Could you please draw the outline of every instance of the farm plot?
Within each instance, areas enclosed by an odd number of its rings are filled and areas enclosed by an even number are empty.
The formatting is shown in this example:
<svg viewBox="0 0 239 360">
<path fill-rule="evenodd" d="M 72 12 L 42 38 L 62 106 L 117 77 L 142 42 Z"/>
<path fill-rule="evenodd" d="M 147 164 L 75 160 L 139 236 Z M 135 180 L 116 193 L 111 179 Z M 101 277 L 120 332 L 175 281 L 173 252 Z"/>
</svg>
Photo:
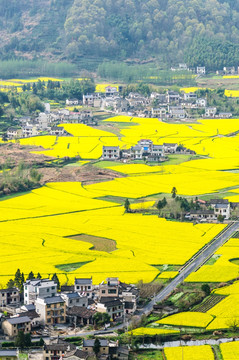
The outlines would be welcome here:
<svg viewBox="0 0 239 360">
<path fill-rule="evenodd" d="M 189 360 L 206 360 L 204 359 L 210 360 L 214 360 L 214 355 L 212 350 L 210 346 L 208 345 L 204 345 L 200 346 L 191 346 L 185 347 L 165 348 L 164 351 L 167 360 L 182 360 L 180 359 Z"/>
<path fill-rule="evenodd" d="M 184 264 L 191 256 L 208 242 L 222 229 L 223 225 L 202 224 L 194 226 L 193 224 L 169 222 L 156 216 L 144 216 L 140 214 L 124 214 L 124 209 L 121 205 L 92 198 L 92 193 L 83 188 L 79 183 L 53 183 L 25 195 L 0 202 L 0 225 L 1 229 L 0 244 L 3 258 L 0 275 L 5 279 L 12 277 L 16 270 L 16 258 L 18 266 L 26 274 L 32 271 L 47 274 L 57 272 L 65 282 L 72 282 L 75 276 L 93 276 L 93 282 L 98 283 L 108 276 L 118 276 L 124 282 L 151 281 L 160 273 L 153 265 L 158 264 Z M 116 250 L 111 252 L 95 250 L 92 243 L 85 241 L 80 241 L 79 234 L 111 240 L 115 242 Z M 63 271 L 59 272 L 59 265 L 76 264 L 70 272 Z M 72 239 L 77 236 L 76 240 Z"/>
</svg>

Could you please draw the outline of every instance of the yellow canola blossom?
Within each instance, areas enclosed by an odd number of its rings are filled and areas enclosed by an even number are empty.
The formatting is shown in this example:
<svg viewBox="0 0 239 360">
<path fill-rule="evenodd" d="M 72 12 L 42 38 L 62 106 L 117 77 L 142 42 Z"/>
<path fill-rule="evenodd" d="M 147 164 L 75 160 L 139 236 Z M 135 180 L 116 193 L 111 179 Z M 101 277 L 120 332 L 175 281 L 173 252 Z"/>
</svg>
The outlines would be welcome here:
<svg viewBox="0 0 239 360">
<path fill-rule="evenodd" d="M 106 168 L 108 168 L 112 170 L 120 172 L 126 174 L 139 174 L 148 173 L 161 172 L 163 171 L 163 167 L 161 166 L 150 166 L 143 164 L 126 164 L 124 165 L 110 166 Z"/>
<path fill-rule="evenodd" d="M 131 334 L 135 336 L 152 335 L 159 335 L 172 334 L 176 334 L 180 332 L 177 330 L 159 329 L 153 328 L 149 328 L 139 327 L 141 328 L 137 328 L 129 332 L 129 334 Z"/>
<path fill-rule="evenodd" d="M 158 321 L 156 323 L 160 324 L 177 326 L 190 327 L 199 327 L 204 328 L 214 319 L 211 315 L 198 312 L 182 312 L 184 313 L 180 313 L 173 315 L 169 316 Z"/>
<path fill-rule="evenodd" d="M 239 97 L 239 91 L 237 90 L 225 90 L 225 96 L 230 97 Z"/>
<path fill-rule="evenodd" d="M 131 204 L 130 207 L 132 210 L 135 209 L 147 209 L 153 207 L 155 205 L 155 201 L 144 201 L 146 202 L 134 203 L 136 204 Z"/>
<path fill-rule="evenodd" d="M 232 342 L 224 343 L 220 344 L 220 349 L 224 360 L 238 360 L 239 358 L 239 342 L 237 341 Z"/>
<path fill-rule="evenodd" d="M 225 75 L 224 74 L 223 79 L 230 79 L 237 78 L 235 79 L 239 78 L 239 75 Z"/>
<path fill-rule="evenodd" d="M 238 275 L 239 268 L 237 264 L 233 263 L 231 260 L 239 257 L 239 243 L 238 239 L 231 239 L 214 254 L 219 256 L 216 262 L 212 265 L 206 265 L 202 266 L 199 270 L 189 276 L 185 281 L 192 282 L 226 282 L 235 279 Z"/>
<path fill-rule="evenodd" d="M 162 279 L 172 279 L 178 275 L 178 271 L 165 271 L 161 273 L 157 278 Z"/>
<path fill-rule="evenodd" d="M 150 282 L 159 275 L 159 270 L 152 264 L 183 264 L 196 252 L 214 237 L 225 225 L 204 224 L 196 225 L 185 223 L 169 222 L 156 216 L 145 216 L 138 214 L 124 214 L 124 207 L 118 204 L 92 198 L 92 194 L 79 183 L 51 183 L 41 189 L 37 189 L 28 194 L 3 201 L 0 205 L 0 217 L 1 225 L 0 244 L 3 261 L 0 270 L 0 284 L 2 279 L 6 280 L 6 276 L 12 277 L 16 271 L 16 258 L 19 267 L 26 274 L 31 271 L 45 274 L 57 272 L 64 282 L 72 283 L 77 276 L 93 276 L 94 283 L 98 283 L 110 276 L 118 276 L 123 282 L 136 283 L 142 279 L 146 282 Z M 73 239 L 80 234 L 86 234 L 98 238 L 103 238 L 107 248 L 107 239 L 115 241 L 115 250 L 110 252 L 94 250 L 93 245 L 88 238 L 87 243 L 79 238 Z M 63 267 L 69 263 L 68 270 Z M 103 195 L 97 192 L 98 197 Z"/>
<path fill-rule="evenodd" d="M 210 346 L 208 345 L 203 345 L 201 346 L 188 346 L 182 347 L 166 348 L 164 349 L 164 353 L 166 357 L 166 360 L 182 360 L 180 359 L 189 360 L 214 360 L 214 354 Z"/>
</svg>

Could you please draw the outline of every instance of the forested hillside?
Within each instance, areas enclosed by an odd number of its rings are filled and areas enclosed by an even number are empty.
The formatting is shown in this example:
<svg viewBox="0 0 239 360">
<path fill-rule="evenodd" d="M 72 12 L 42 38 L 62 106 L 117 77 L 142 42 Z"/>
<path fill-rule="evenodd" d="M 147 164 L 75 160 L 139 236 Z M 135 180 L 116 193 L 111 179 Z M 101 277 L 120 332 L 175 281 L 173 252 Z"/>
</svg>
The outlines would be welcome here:
<svg viewBox="0 0 239 360">
<path fill-rule="evenodd" d="M 205 65 L 211 69 L 225 65 L 239 65 L 239 0 L 116 0 L 0 0 L 0 45 L 1 57 L 5 59 L 17 54 L 32 57 L 40 55 L 49 58 L 66 59 L 76 62 L 83 58 L 112 59 L 119 60 L 130 59 L 146 59 L 154 57 L 160 61 L 169 65 L 186 60 L 190 66 Z"/>
</svg>

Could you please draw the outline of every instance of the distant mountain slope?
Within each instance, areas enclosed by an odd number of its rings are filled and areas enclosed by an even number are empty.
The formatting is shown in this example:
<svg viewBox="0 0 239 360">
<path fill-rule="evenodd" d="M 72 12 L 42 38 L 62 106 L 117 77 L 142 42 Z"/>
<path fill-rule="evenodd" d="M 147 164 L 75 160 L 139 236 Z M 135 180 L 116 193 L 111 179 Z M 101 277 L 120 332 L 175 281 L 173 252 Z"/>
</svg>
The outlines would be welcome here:
<svg viewBox="0 0 239 360">
<path fill-rule="evenodd" d="M 217 66 L 238 64 L 239 56 L 239 0 L 93 0 L 0 0 L 0 45 L 1 57 L 5 58 L 17 53 L 30 56 L 41 55 L 52 58 L 63 58 L 78 61 L 81 57 L 106 58 L 110 59 L 141 58 L 155 57 L 170 64 L 186 59 L 190 65 L 204 64 L 211 68 Z M 215 65 L 215 54 L 219 54 L 219 59 Z"/>
</svg>

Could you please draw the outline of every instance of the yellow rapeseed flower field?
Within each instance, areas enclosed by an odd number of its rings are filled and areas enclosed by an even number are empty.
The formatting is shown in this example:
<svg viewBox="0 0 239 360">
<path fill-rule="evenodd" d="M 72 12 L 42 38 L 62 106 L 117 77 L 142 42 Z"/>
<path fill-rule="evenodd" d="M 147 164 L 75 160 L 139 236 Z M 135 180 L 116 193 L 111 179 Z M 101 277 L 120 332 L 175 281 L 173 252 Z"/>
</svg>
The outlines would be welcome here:
<svg viewBox="0 0 239 360">
<path fill-rule="evenodd" d="M 172 334 L 176 334 L 180 332 L 177 330 L 160 329 L 152 328 L 147 328 L 141 327 L 139 328 L 134 329 L 128 333 L 131 334 L 135 336 L 152 335 L 157 335 Z"/>
<path fill-rule="evenodd" d="M 177 165 L 165 165 L 125 164 L 109 167 L 128 176 L 89 185 L 78 183 L 50 183 L 25 195 L 6 200 L 0 202 L 0 243 L 2 259 L 0 270 L 0 284 L 5 285 L 8 279 L 14 275 L 18 267 L 27 274 L 32 270 L 46 276 L 57 271 L 62 283 L 71 283 L 75 276 L 93 276 L 94 283 L 98 283 L 109 276 L 119 276 L 120 280 L 135 284 L 138 280 L 151 281 L 157 278 L 173 278 L 178 273 L 165 271 L 160 274 L 159 265 L 182 265 L 224 228 L 222 224 L 196 224 L 167 221 L 155 215 L 145 216 L 138 213 L 126 214 L 118 198 L 128 198 L 137 200 L 132 209 L 151 207 L 155 205 L 155 200 L 165 193 L 170 194 L 173 186 L 176 186 L 179 195 L 199 196 L 206 194 L 216 194 L 224 188 L 227 195 L 237 196 L 231 188 L 239 189 L 239 173 L 221 170 L 238 169 L 239 135 L 227 136 L 239 130 L 239 119 L 202 120 L 191 124 L 167 124 L 153 118 L 135 118 L 127 116 L 110 118 L 110 122 L 127 123 L 120 131 L 119 135 L 80 124 L 64 124 L 65 129 L 73 136 L 39 136 L 20 140 L 21 145 L 34 145 L 44 147 L 43 154 L 58 157 L 71 157 L 80 156 L 82 162 L 100 159 L 104 145 L 117 146 L 126 150 L 143 138 L 151 139 L 153 143 L 161 145 L 165 142 L 176 142 L 185 146 L 203 157 L 196 160 L 190 159 Z M 223 282 L 236 276 L 237 266 L 229 261 L 238 251 L 236 243 L 231 241 L 217 252 L 221 256 L 213 266 L 205 265 L 196 273 L 191 275 L 191 281 L 209 281 L 213 278 Z M 209 326 L 218 320 L 225 326 L 219 311 L 213 308 L 205 317 L 216 317 Z M 101 239 L 105 245 L 105 251 L 94 248 L 94 238 Z M 107 251 L 108 240 L 112 241 L 115 246 L 114 250 Z M 203 317 L 197 321 L 199 327 L 210 323 L 202 322 Z M 194 319 L 196 315 L 190 313 L 188 324 Z M 230 314 L 224 318 L 232 318 Z M 84 241 L 84 235 L 89 236 Z M 150 197 L 146 200 L 140 199 Z"/>
<path fill-rule="evenodd" d="M 233 342 L 224 343 L 220 344 L 220 349 L 224 360 L 238 360 L 239 358 L 239 342 L 237 341 Z"/>
<path fill-rule="evenodd" d="M 203 345 L 201 346 L 188 346 L 182 347 L 166 348 L 164 349 L 164 353 L 166 357 L 166 360 L 182 360 L 180 359 L 187 360 L 214 360 L 214 354 L 210 346 L 208 345 Z"/>
<path fill-rule="evenodd" d="M 182 312 L 184 313 L 180 313 L 173 315 L 169 316 L 158 321 L 156 322 L 159 324 L 168 325 L 172 325 L 180 327 L 197 327 L 206 328 L 209 323 L 214 319 L 211 315 L 198 312 Z"/>
</svg>

